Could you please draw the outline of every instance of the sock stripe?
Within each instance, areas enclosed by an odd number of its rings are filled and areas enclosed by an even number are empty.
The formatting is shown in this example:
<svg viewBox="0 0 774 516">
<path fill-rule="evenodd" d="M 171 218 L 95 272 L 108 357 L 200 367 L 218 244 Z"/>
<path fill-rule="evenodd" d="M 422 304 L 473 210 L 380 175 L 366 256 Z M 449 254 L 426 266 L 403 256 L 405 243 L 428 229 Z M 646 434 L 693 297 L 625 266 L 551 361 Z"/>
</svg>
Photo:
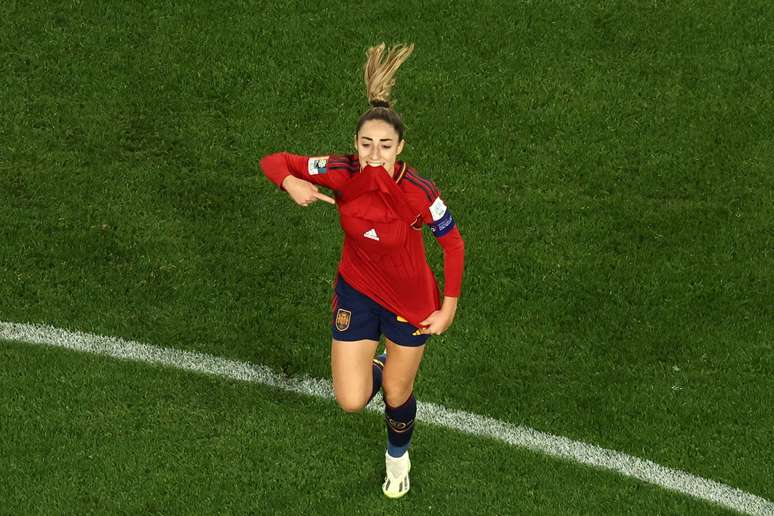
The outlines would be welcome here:
<svg viewBox="0 0 774 516">
<path fill-rule="evenodd" d="M 405 433 L 413 428 L 414 420 L 412 419 L 409 423 L 398 422 L 393 420 L 386 416 L 386 421 L 393 431 L 397 433 Z M 404 424 L 406 426 L 400 426 Z"/>
<path fill-rule="evenodd" d="M 373 377 L 372 391 L 368 401 L 370 402 L 377 393 L 381 390 L 383 369 L 386 361 L 386 355 L 382 354 L 377 356 L 372 359 L 372 373 Z"/>
</svg>

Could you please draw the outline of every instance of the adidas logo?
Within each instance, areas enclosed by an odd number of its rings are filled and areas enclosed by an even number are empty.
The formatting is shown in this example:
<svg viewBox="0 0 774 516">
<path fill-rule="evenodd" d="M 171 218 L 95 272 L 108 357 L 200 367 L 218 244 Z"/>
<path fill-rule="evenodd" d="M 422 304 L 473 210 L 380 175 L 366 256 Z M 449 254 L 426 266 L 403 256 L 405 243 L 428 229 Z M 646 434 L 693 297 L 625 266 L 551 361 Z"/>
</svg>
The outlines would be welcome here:
<svg viewBox="0 0 774 516">
<path fill-rule="evenodd" d="M 374 228 L 372 228 L 363 234 L 364 237 L 372 239 L 378 241 L 380 240 Z"/>
</svg>

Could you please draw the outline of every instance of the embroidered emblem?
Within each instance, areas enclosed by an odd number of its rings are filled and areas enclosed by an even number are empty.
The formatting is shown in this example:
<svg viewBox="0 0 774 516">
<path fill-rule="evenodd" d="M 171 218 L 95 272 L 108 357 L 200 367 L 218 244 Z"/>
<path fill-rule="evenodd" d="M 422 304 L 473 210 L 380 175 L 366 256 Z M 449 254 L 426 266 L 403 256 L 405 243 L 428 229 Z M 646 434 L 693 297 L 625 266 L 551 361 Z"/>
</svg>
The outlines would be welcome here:
<svg viewBox="0 0 774 516">
<path fill-rule="evenodd" d="M 335 322 L 338 331 L 345 331 L 349 328 L 351 320 L 351 311 L 346 310 L 342 309 L 338 309 Z"/>
<path fill-rule="evenodd" d="M 315 157 L 309 158 L 308 163 L 308 171 L 309 175 L 325 174 L 327 171 L 327 164 L 328 156 L 321 157 Z"/>
<path fill-rule="evenodd" d="M 372 228 L 363 234 L 365 237 L 373 240 L 378 241 L 380 240 L 374 228 Z"/>
</svg>

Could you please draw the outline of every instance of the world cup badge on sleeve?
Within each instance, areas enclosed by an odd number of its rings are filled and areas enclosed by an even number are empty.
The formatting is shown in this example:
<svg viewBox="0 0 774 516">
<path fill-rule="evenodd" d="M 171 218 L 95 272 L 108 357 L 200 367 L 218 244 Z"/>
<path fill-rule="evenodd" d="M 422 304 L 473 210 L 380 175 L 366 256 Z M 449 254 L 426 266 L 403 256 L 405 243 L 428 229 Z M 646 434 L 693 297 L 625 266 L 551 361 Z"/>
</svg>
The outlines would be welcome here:
<svg viewBox="0 0 774 516">
<path fill-rule="evenodd" d="M 309 175 L 325 174 L 327 171 L 327 166 L 328 156 L 324 156 L 320 157 L 313 157 L 309 158 L 308 163 L 308 171 Z"/>
<path fill-rule="evenodd" d="M 349 328 L 351 319 L 351 312 L 347 310 L 342 309 L 338 309 L 336 316 L 336 329 L 339 331 L 345 331 Z"/>
</svg>

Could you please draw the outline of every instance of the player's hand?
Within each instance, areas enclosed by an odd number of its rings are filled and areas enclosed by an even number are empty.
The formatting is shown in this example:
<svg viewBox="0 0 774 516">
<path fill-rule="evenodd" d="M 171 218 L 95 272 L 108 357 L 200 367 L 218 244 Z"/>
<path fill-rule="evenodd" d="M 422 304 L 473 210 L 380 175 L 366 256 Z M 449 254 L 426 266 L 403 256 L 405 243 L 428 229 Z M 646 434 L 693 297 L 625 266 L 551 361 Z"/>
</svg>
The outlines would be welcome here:
<svg viewBox="0 0 774 516">
<path fill-rule="evenodd" d="M 330 204 L 336 204 L 334 199 L 320 192 L 317 186 L 305 180 L 289 175 L 282 181 L 282 186 L 294 202 L 299 205 L 306 207 L 319 200 L 326 202 Z"/>
<path fill-rule="evenodd" d="M 424 327 L 420 329 L 421 333 L 426 334 L 440 335 L 446 331 L 451 325 L 456 314 L 457 298 L 445 297 L 442 308 L 433 312 L 424 320 L 420 324 Z"/>
</svg>

